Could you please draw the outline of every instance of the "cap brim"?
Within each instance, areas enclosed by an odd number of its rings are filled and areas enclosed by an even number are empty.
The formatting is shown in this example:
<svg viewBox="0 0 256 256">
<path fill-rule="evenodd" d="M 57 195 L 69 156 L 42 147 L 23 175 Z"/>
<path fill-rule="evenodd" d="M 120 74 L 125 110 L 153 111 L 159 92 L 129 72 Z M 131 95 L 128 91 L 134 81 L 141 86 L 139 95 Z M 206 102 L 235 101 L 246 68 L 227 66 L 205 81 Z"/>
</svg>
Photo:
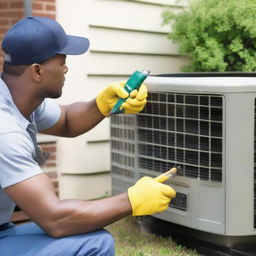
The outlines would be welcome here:
<svg viewBox="0 0 256 256">
<path fill-rule="evenodd" d="M 79 55 L 84 53 L 88 50 L 90 43 L 88 39 L 84 37 L 81 37 L 68 35 L 68 42 L 66 46 L 61 50 L 58 52 L 59 54 L 72 55 Z"/>
</svg>

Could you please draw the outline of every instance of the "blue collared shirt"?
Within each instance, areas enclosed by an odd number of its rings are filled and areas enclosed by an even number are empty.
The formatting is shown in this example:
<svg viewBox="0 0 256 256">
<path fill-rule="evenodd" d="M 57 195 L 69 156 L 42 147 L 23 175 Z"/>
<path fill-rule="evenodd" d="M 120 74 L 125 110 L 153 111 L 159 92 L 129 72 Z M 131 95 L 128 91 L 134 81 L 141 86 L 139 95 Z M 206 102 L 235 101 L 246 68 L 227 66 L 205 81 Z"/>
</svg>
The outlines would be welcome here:
<svg viewBox="0 0 256 256">
<path fill-rule="evenodd" d="M 49 99 L 45 99 L 42 103 L 30 116 L 29 121 L 23 116 L 17 108 L 12 99 L 12 97 L 5 83 L 0 78 L 0 225 L 9 221 L 15 207 L 15 203 L 6 195 L 3 189 L 7 187 L 30 178 L 43 172 L 39 165 L 40 165 L 42 156 L 37 146 L 36 133 L 51 127 L 60 119 L 60 109 L 59 105 Z"/>
</svg>

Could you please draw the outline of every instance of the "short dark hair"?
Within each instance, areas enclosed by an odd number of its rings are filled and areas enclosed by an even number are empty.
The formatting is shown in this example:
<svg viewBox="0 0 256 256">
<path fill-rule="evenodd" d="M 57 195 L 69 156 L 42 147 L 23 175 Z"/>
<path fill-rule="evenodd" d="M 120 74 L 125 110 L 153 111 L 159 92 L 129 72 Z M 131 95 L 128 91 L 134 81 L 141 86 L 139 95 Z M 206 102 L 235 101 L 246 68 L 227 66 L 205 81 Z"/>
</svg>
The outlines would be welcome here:
<svg viewBox="0 0 256 256">
<path fill-rule="evenodd" d="M 4 62 L 3 67 L 3 73 L 15 76 L 20 76 L 25 73 L 26 68 L 30 65 L 13 65 L 9 64 L 6 62 Z"/>
</svg>

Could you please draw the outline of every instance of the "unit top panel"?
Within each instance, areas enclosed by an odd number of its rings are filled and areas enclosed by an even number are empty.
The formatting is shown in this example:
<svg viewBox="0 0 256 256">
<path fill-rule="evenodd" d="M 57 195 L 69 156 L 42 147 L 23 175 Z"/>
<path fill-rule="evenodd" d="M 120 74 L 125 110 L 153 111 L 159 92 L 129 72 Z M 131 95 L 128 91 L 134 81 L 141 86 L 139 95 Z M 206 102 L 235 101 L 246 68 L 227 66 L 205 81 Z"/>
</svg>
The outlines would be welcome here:
<svg viewBox="0 0 256 256">
<path fill-rule="evenodd" d="M 148 87 L 150 91 L 177 92 L 208 93 L 247 93 L 249 92 L 256 93 L 256 73 L 180 73 L 176 74 L 168 74 L 153 76 L 148 77 L 145 81 L 145 83 Z"/>
</svg>

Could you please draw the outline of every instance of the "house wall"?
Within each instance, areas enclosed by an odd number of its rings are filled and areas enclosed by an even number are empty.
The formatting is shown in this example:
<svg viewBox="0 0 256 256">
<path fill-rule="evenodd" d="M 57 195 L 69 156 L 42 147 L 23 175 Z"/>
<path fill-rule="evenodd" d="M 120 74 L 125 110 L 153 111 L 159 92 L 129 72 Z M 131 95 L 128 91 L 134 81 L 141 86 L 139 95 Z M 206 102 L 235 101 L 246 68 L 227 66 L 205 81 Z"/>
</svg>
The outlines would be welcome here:
<svg viewBox="0 0 256 256">
<path fill-rule="evenodd" d="M 69 56 L 67 60 L 69 71 L 66 77 L 66 83 L 63 91 L 63 95 L 59 102 L 63 104 L 68 104 L 73 102 L 90 100 L 96 96 L 105 86 L 114 81 L 125 80 L 134 70 L 150 70 L 154 74 L 178 72 L 181 66 L 186 60 L 178 54 L 177 46 L 166 39 L 170 28 L 161 26 L 161 13 L 167 8 L 171 8 L 175 11 L 180 11 L 183 7 L 188 5 L 188 1 L 160 0 L 132 0 L 128 1 L 122 0 L 76 0 L 75 4 L 69 0 L 56 0 L 56 18 L 64 27 L 67 33 L 88 37 L 91 43 L 90 49 L 86 54 L 79 56 Z M 58 150 L 58 165 L 60 172 L 60 197 L 65 198 L 71 198 L 75 197 L 83 199 L 96 198 L 111 194 L 110 163 L 109 124 L 109 119 L 105 118 L 97 127 L 85 134 L 73 139 L 60 139 Z"/>
</svg>

